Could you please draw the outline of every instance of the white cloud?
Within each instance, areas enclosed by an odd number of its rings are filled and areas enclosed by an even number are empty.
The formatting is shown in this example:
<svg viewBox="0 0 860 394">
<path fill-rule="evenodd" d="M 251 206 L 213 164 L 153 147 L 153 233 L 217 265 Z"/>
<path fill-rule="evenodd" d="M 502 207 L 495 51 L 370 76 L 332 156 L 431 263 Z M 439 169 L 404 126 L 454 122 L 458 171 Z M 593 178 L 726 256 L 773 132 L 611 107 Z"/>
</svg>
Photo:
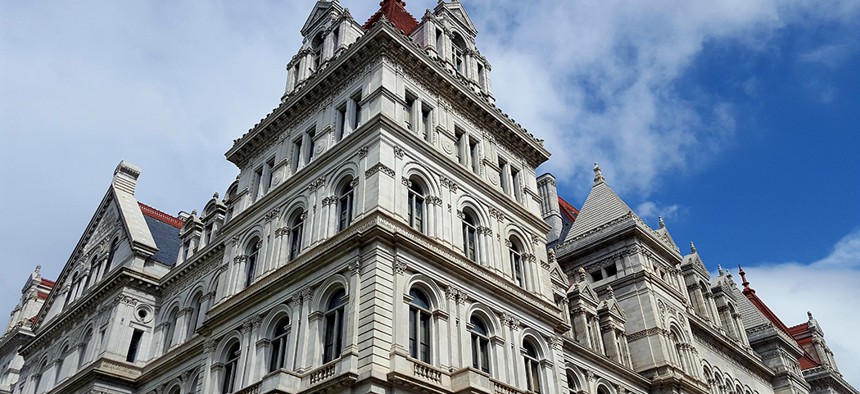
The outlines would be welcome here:
<svg viewBox="0 0 860 394">
<path fill-rule="evenodd" d="M 653 220 L 661 217 L 665 220 L 669 220 L 678 217 L 682 207 L 677 204 L 661 205 L 653 201 L 646 201 L 639 204 L 634 210 L 641 218 L 648 220 Z"/>
<path fill-rule="evenodd" d="M 591 163 L 598 160 L 612 186 L 622 193 L 637 192 L 646 197 L 665 177 L 706 165 L 732 138 L 736 127 L 732 105 L 710 97 L 682 98 L 674 86 L 708 43 L 722 40 L 741 44 L 753 51 L 780 51 L 773 39 L 775 33 L 789 24 L 828 21 L 850 22 L 845 13 L 856 15 L 858 7 L 848 1 L 834 3 L 832 7 L 820 7 L 802 2 L 759 1 L 687 2 L 666 1 L 648 2 L 561 2 L 549 0 L 536 0 L 523 7 L 522 2 L 481 1 L 468 3 L 479 26 L 486 26 L 479 37 L 482 52 L 494 63 L 493 80 L 498 104 L 552 147 L 553 158 L 542 169 L 556 174 L 560 181 L 578 193 L 587 192 Z M 750 84 L 746 91 L 755 92 L 754 85 Z"/>
<path fill-rule="evenodd" d="M 840 370 L 849 382 L 856 385 L 860 382 L 860 344 L 856 340 L 856 328 L 860 326 L 860 316 L 857 312 L 856 302 L 860 297 L 860 230 L 856 230 L 839 240 L 829 255 L 808 265 L 795 262 L 756 265 L 744 268 L 748 279 L 760 298 L 789 326 L 806 322 L 805 311 L 811 311 L 825 332 L 825 339 L 834 352 Z"/>
</svg>

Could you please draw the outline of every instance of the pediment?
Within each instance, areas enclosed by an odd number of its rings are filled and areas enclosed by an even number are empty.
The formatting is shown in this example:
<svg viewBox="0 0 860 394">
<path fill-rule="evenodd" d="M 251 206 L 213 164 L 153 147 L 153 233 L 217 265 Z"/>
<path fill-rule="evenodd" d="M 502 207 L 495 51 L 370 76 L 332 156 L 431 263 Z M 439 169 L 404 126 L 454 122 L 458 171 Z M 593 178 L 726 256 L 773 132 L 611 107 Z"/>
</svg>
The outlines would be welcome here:
<svg viewBox="0 0 860 394">
<path fill-rule="evenodd" d="M 308 32 L 319 20 L 324 18 L 329 12 L 335 4 L 334 2 L 322 1 L 317 1 L 317 4 L 311 12 L 308 18 L 304 24 L 301 30 L 302 35 L 306 36 Z"/>
<path fill-rule="evenodd" d="M 474 24 L 468 14 L 463 7 L 459 2 L 445 3 L 444 7 L 452 18 L 454 20 L 458 22 L 472 34 L 473 36 L 477 34 L 477 30 Z"/>
<path fill-rule="evenodd" d="M 561 269 L 559 265 L 555 262 L 551 263 L 550 274 L 551 279 L 564 288 L 566 288 L 569 286 L 569 282 L 565 273 Z"/>
</svg>

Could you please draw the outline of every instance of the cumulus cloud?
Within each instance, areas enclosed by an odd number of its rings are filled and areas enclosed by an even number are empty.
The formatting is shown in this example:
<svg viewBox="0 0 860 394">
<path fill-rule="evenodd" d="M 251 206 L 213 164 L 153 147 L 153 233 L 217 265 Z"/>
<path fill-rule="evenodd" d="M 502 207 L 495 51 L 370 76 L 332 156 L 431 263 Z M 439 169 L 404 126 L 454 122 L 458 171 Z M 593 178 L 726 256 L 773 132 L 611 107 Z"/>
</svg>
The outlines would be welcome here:
<svg viewBox="0 0 860 394">
<path fill-rule="evenodd" d="M 665 220 L 669 220 L 675 218 L 679 215 L 681 208 L 678 204 L 660 205 L 653 201 L 646 201 L 639 204 L 634 210 L 641 218 L 648 220 L 653 220 L 661 217 Z"/>
<path fill-rule="evenodd" d="M 840 370 L 848 381 L 856 385 L 860 380 L 860 344 L 856 340 L 856 327 L 860 327 L 860 316 L 856 312 L 855 302 L 860 299 L 860 289 L 857 285 L 860 281 L 860 228 L 847 235 L 837 242 L 828 256 L 816 261 L 805 264 L 800 262 L 764 263 L 744 268 L 751 285 L 770 308 L 774 310 L 787 325 L 792 326 L 806 321 L 805 311 L 811 311 L 823 328 L 826 341 L 834 352 Z"/>
<path fill-rule="evenodd" d="M 723 41 L 738 44 L 752 51 L 769 51 L 774 33 L 790 24 L 811 23 L 824 20 L 847 21 L 846 14 L 856 15 L 858 7 L 848 1 L 835 2 L 832 7 L 820 7 L 802 2 L 757 1 L 689 2 L 560 2 L 548 0 L 536 0 L 523 7 L 521 2 L 481 1 L 469 4 L 482 30 L 481 49 L 493 63 L 494 89 L 500 105 L 552 147 L 553 158 L 544 167 L 577 192 L 586 192 L 591 162 L 598 161 L 615 188 L 624 193 L 634 192 L 646 196 L 666 177 L 705 164 L 732 139 L 736 127 L 732 105 L 712 97 L 685 98 L 675 89 L 679 78 L 686 72 L 707 43 Z M 826 57 L 828 52 L 808 57 Z M 748 92 L 755 92 L 751 83 Z"/>
</svg>

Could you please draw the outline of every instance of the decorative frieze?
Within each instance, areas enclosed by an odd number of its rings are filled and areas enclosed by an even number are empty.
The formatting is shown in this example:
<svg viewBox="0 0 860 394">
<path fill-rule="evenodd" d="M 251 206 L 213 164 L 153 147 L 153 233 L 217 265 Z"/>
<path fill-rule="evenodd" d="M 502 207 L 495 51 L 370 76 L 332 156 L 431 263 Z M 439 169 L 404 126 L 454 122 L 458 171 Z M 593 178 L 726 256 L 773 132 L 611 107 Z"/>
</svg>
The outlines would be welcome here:
<svg viewBox="0 0 860 394">
<path fill-rule="evenodd" d="M 365 172 L 365 176 L 368 177 L 372 176 L 379 172 L 380 172 L 392 178 L 396 177 L 395 176 L 395 171 L 381 163 L 377 163 Z"/>
<path fill-rule="evenodd" d="M 440 176 L 440 184 L 443 188 L 447 188 L 448 189 L 453 193 L 457 193 L 459 186 L 452 180 L 446 177 L 442 176 L 441 178 Z"/>
</svg>

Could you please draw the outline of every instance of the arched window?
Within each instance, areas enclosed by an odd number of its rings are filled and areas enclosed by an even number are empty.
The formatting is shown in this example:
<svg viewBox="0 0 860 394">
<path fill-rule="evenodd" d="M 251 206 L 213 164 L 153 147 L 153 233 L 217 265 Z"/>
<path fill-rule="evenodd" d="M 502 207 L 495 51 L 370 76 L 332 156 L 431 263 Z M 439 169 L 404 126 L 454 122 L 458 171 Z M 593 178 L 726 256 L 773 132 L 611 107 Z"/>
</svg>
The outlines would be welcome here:
<svg viewBox="0 0 860 394">
<path fill-rule="evenodd" d="M 409 309 L 409 346 L 410 356 L 426 363 L 431 363 L 431 319 L 430 304 L 424 293 L 416 289 L 412 289 L 409 294 L 412 298 Z"/>
<path fill-rule="evenodd" d="M 191 338 L 194 334 L 198 326 L 202 310 L 202 293 L 196 293 L 192 298 L 190 303 L 191 313 L 189 313 L 188 327 L 187 332 L 186 338 Z"/>
<path fill-rule="evenodd" d="M 527 389 L 529 391 L 537 393 L 541 393 L 540 368 L 540 363 L 537 352 L 534 345 L 527 340 L 523 342 L 523 358 L 525 366 Z"/>
<path fill-rule="evenodd" d="M 302 247 L 302 243 L 303 223 L 305 215 L 304 211 L 300 209 L 291 217 L 289 231 L 290 252 L 289 257 L 291 261 L 296 258 L 301 251 Z"/>
<path fill-rule="evenodd" d="M 670 332 L 669 336 L 676 363 L 676 365 L 684 371 L 687 371 L 687 364 L 683 352 L 683 337 L 678 328 L 674 326 L 670 328 Z"/>
<path fill-rule="evenodd" d="M 113 239 L 108 255 L 106 259 L 105 266 L 103 273 L 103 276 L 107 274 L 110 271 L 112 264 L 114 258 L 119 245 L 119 241 L 117 237 Z"/>
<path fill-rule="evenodd" d="M 285 368 L 286 364 L 287 344 L 291 326 L 289 318 L 285 315 L 276 323 L 271 340 L 270 345 L 271 352 L 270 353 L 269 372 L 284 368 Z"/>
<path fill-rule="evenodd" d="M 580 388 L 579 382 L 575 374 L 572 370 L 567 370 L 566 374 L 569 394 L 576 394 L 580 391 L 579 386 Z"/>
<path fill-rule="evenodd" d="M 66 294 L 66 298 L 64 302 L 64 307 L 74 300 L 76 293 L 77 286 L 80 280 L 76 271 L 72 276 L 70 286 L 69 286 Z"/>
<path fill-rule="evenodd" d="M 97 277 L 98 271 L 100 264 L 98 261 L 98 256 L 94 256 L 91 261 L 88 274 L 85 279 L 83 289 L 88 289 L 90 285 L 95 283 Z"/>
<path fill-rule="evenodd" d="M 526 284 L 524 273 L 524 269 L 521 244 L 513 235 L 509 240 L 509 253 L 513 278 L 519 287 L 525 288 Z"/>
<path fill-rule="evenodd" d="M 479 249 L 477 243 L 478 240 L 477 235 L 477 222 L 474 217 L 474 214 L 467 210 L 464 210 L 462 220 L 463 244 L 463 249 L 466 257 L 473 261 L 477 262 L 478 260 Z"/>
<path fill-rule="evenodd" d="M 238 342 L 236 342 L 229 346 L 227 353 L 224 356 L 223 376 L 222 383 L 222 394 L 232 393 L 234 390 L 238 366 L 238 362 L 240 355 L 240 346 Z"/>
<path fill-rule="evenodd" d="M 352 177 L 344 181 L 339 191 L 338 206 L 338 231 L 341 231 L 350 225 L 353 217 L 353 211 L 354 189 Z"/>
<path fill-rule="evenodd" d="M 173 340 L 175 335 L 176 324 L 178 316 L 178 308 L 174 307 L 167 315 L 164 323 L 163 352 L 165 355 L 173 344 Z"/>
<path fill-rule="evenodd" d="M 260 246 L 261 244 L 260 239 L 255 237 L 247 244 L 246 249 L 246 275 L 245 288 L 249 287 L 253 282 L 255 278 L 256 274 L 256 269 L 258 261 L 259 255 Z"/>
<path fill-rule="evenodd" d="M 598 388 L 597 393 L 600 394 L 611 394 L 610 392 L 605 386 L 601 385 Z"/>
<path fill-rule="evenodd" d="M 35 377 L 34 388 L 34 393 L 40 393 L 42 378 L 44 373 L 47 369 L 47 360 L 43 360 Z"/>
<path fill-rule="evenodd" d="M 323 32 L 319 32 L 312 41 L 313 70 L 314 71 L 318 70 L 322 62 L 323 52 L 324 35 Z"/>
<path fill-rule="evenodd" d="M 465 55 L 467 46 L 464 39 L 456 32 L 452 34 L 452 63 L 455 69 L 459 73 L 465 73 Z"/>
<path fill-rule="evenodd" d="M 339 289 L 330 297 L 325 314 L 324 350 L 323 355 L 323 363 L 326 363 L 339 357 L 343 347 L 343 323 L 345 308 L 344 298 L 346 294 L 343 289 Z"/>
<path fill-rule="evenodd" d="M 78 368 L 80 368 L 88 362 L 89 354 L 89 346 L 92 339 L 92 330 L 93 329 L 89 328 L 82 337 L 79 346 L 79 357 Z"/>
<path fill-rule="evenodd" d="M 178 386 L 174 386 L 173 389 L 172 387 L 168 393 L 169 394 L 181 394 L 180 387 Z"/>
<path fill-rule="evenodd" d="M 419 231 L 424 232 L 424 226 L 425 198 L 423 187 L 416 180 L 409 180 L 408 197 L 408 205 L 407 209 L 408 213 L 408 219 L 409 225 Z"/>
<path fill-rule="evenodd" d="M 68 352 L 69 345 L 64 345 L 58 356 L 57 361 L 55 365 L 55 384 L 59 382 L 63 376 L 62 375 L 63 366 L 67 352 Z"/>
<path fill-rule="evenodd" d="M 470 319 L 471 331 L 472 365 L 472 367 L 487 373 L 490 373 L 489 332 L 485 323 L 478 317 L 473 315 Z"/>
</svg>

